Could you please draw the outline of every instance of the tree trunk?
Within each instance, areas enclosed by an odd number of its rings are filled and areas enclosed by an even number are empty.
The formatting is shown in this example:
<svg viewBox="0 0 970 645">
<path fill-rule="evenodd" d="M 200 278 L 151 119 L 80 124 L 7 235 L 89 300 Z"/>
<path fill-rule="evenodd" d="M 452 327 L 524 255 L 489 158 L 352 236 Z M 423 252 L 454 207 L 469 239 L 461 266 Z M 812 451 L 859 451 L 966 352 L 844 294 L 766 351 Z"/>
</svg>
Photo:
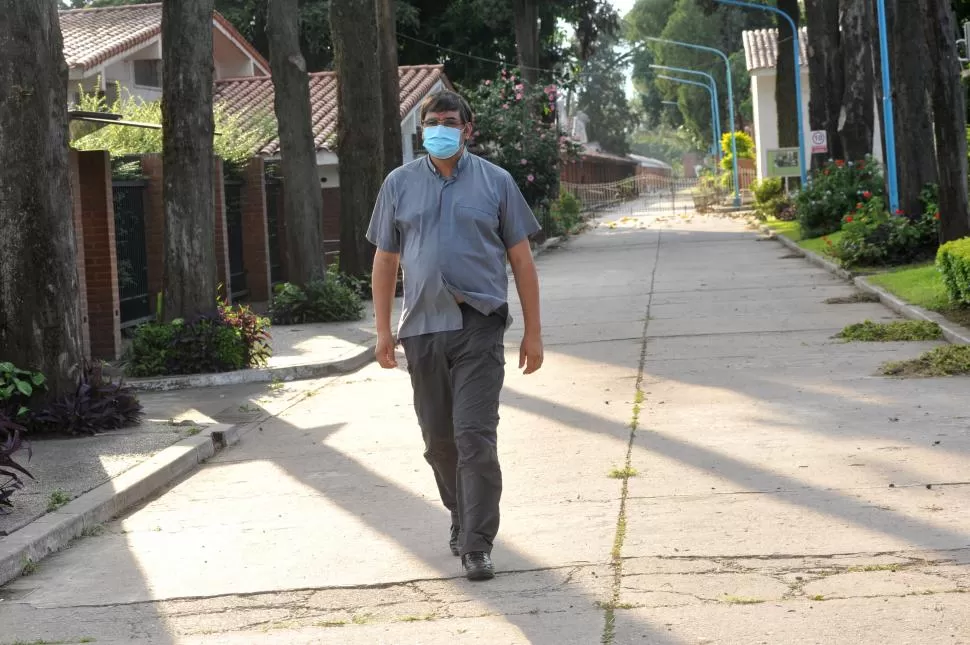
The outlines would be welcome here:
<svg viewBox="0 0 970 645">
<path fill-rule="evenodd" d="M 795 74 L 801 71 L 795 69 L 794 53 L 792 43 L 794 36 L 788 21 L 778 16 L 778 48 L 776 97 L 779 143 L 780 147 L 795 147 L 799 146 L 798 135 L 798 116 L 800 108 L 795 91 Z M 778 0 L 778 8 L 788 14 L 798 26 L 799 14 L 798 0 Z"/>
<path fill-rule="evenodd" d="M 162 7 L 163 80 L 162 116 L 163 126 L 163 198 L 165 214 L 164 316 L 167 320 L 214 311 L 217 292 L 217 275 L 215 249 L 213 122 L 213 91 L 212 22 L 213 0 L 165 0 Z"/>
<path fill-rule="evenodd" d="M 513 11 L 518 63 L 523 77 L 527 84 L 534 85 L 538 82 L 538 17 L 537 0 L 513 0 Z"/>
<path fill-rule="evenodd" d="M 864 159 L 873 150 L 874 97 L 872 55 L 869 29 L 873 17 L 866 2 L 858 0 L 841 0 L 841 14 L 842 50 L 844 65 L 844 84 L 841 110 L 838 123 L 839 137 L 842 143 L 845 158 L 856 161 Z"/>
<path fill-rule="evenodd" d="M 809 117 L 812 130 L 823 130 L 827 132 L 828 152 L 812 155 L 812 167 L 817 169 L 829 158 L 843 158 L 844 154 L 838 130 L 839 116 L 844 85 L 843 68 L 839 26 L 839 0 L 806 0 L 805 8 L 809 38 L 808 43 L 808 61 L 810 73 L 810 90 Z"/>
<path fill-rule="evenodd" d="M 365 235 L 375 201 L 381 186 L 384 166 L 381 148 L 383 138 L 382 95 L 375 4 L 356 0 L 331 0 L 330 15 L 336 63 L 339 117 L 337 143 L 341 204 L 340 269 L 349 275 L 362 276 L 369 270 L 373 255 L 373 248 L 366 240 Z"/>
<path fill-rule="evenodd" d="M 67 100 L 68 71 L 63 56 L 56 0 L 0 0 L 0 115 L 0 301 L 0 343 L 3 359 L 26 369 L 40 370 L 48 378 L 50 395 L 57 396 L 74 390 L 82 355 L 82 340 L 75 235 L 69 174 Z"/>
<path fill-rule="evenodd" d="M 937 182 L 936 161 L 932 143 L 934 134 L 929 107 L 927 84 L 927 74 L 930 64 L 924 30 L 923 10 L 919 3 L 908 0 L 893 0 L 894 14 L 889 40 L 891 80 L 893 94 L 900 208 L 908 215 L 916 216 L 922 208 L 919 198 L 924 186 Z"/>
<path fill-rule="evenodd" d="M 400 106 L 400 82 L 399 78 L 394 0 L 375 0 L 376 6 L 377 25 L 379 34 L 379 48 L 383 114 L 383 163 L 385 176 L 403 163 L 402 136 Z"/>
<path fill-rule="evenodd" d="M 970 215 L 968 211 L 966 119 L 965 91 L 961 79 L 962 64 L 958 61 L 955 39 L 957 29 L 951 3 L 947 0 L 925 0 L 925 22 L 930 62 L 929 72 L 936 138 L 937 167 L 939 174 L 939 204 L 941 219 L 940 242 L 946 242 L 970 235 Z"/>
<path fill-rule="evenodd" d="M 316 148 L 312 131 L 308 76 L 299 43 L 298 0 L 273 0 L 269 5 L 267 28 L 270 52 L 270 62 L 274 88 L 274 106 L 277 119 L 281 150 L 281 163 L 285 189 L 284 201 L 288 257 L 287 274 L 290 282 L 301 285 L 325 277 L 326 267 L 322 221 L 323 207 L 320 179 L 317 166 Z"/>
</svg>

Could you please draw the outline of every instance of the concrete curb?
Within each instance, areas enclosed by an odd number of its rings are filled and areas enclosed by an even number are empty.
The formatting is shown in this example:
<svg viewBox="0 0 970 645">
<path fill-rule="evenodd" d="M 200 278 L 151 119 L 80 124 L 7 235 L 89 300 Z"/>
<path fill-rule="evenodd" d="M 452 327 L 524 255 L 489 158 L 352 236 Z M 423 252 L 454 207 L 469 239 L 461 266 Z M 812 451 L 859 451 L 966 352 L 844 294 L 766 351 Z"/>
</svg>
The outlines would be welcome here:
<svg viewBox="0 0 970 645">
<path fill-rule="evenodd" d="M 864 292 L 877 296 L 881 303 L 898 314 L 910 320 L 928 321 L 938 323 L 946 340 L 954 344 L 970 344 L 970 330 L 949 320 L 937 313 L 909 303 L 892 294 L 884 289 L 872 284 L 863 276 L 855 274 L 839 266 L 816 253 L 803 248 L 789 238 L 778 234 L 767 226 L 763 226 L 762 230 L 790 250 L 801 255 L 807 260 L 852 283 Z"/>
<path fill-rule="evenodd" d="M 62 508 L 41 517 L 8 536 L 0 537 L 0 586 L 22 575 L 26 566 L 39 561 L 62 548 L 89 529 L 114 518 L 189 472 L 224 448 L 237 442 L 239 437 L 236 427 L 218 424 L 207 427 L 200 434 L 182 440 L 163 450 L 149 459 L 73 500 Z"/>
</svg>

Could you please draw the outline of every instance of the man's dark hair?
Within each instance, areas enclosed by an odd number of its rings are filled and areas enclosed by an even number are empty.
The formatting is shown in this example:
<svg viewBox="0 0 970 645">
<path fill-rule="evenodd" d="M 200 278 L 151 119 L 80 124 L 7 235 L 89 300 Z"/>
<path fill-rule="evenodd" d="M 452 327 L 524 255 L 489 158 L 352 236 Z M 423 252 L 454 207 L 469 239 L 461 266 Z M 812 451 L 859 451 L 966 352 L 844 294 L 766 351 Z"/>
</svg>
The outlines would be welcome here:
<svg viewBox="0 0 970 645">
<path fill-rule="evenodd" d="M 473 121 L 473 113 L 470 104 L 460 95 L 455 92 L 448 90 L 441 90 L 426 97 L 422 103 L 420 111 L 420 118 L 423 123 L 427 112 L 439 112 L 458 111 L 463 122 L 468 123 Z"/>
</svg>

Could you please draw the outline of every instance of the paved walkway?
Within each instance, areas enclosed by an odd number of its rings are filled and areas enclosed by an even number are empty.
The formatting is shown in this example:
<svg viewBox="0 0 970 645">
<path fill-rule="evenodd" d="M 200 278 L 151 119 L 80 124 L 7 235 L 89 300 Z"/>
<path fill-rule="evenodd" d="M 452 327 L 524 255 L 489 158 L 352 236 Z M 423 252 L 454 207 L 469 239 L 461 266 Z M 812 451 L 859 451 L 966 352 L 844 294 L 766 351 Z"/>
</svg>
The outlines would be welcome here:
<svg viewBox="0 0 970 645">
<path fill-rule="evenodd" d="M 243 439 L 164 495 L 41 564 L 36 572 L 0 590 L 0 641 L 26 640 L 168 643 L 502 644 L 689 643 L 970 643 L 970 557 L 968 379 L 904 381 L 873 377 L 880 361 L 914 356 L 933 344 L 847 345 L 830 339 L 845 323 L 893 318 L 880 304 L 829 305 L 824 299 L 852 294 L 852 289 L 733 221 L 694 217 L 644 218 L 627 209 L 606 218 L 597 229 L 540 258 L 547 362 L 541 373 L 526 378 L 515 370 L 521 319 L 508 336 L 508 376 L 499 434 L 505 482 L 502 531 L 494 555 L 502 574 L 491 583 L 468 584 L 446 546 L 448 523 L 422 455 L 405 371 L 370 367 L 350 377 L 289 384 L 255 398 L 249 390 L 213 390 L 212 409 L 248 400 Z M 628 468 L 637 471 L 626 480 L 608 476 Z"/>
</svg>

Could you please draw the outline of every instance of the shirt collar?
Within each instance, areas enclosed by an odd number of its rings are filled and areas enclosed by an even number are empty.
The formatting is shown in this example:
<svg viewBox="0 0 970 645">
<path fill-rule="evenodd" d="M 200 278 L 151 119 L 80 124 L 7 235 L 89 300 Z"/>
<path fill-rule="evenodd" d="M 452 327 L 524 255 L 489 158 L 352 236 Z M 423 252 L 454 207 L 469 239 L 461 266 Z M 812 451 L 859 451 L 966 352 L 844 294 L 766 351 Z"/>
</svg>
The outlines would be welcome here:
<svg viewBox="0 0 970 645">
<path fill-rule="evenodd" d="M 467 145 L 463 145 L 461 155 L 456 165 L 454 174 L 449 179 L 456 179 L 461 172 L 467 165 L 469 161 L 470 154 L 467 149 Z M 433 163 L 430 155 L 426 155 L 426 162 L 427 166 L 436 177 L 441 177 L 440 173 Z"/>
</svg>

